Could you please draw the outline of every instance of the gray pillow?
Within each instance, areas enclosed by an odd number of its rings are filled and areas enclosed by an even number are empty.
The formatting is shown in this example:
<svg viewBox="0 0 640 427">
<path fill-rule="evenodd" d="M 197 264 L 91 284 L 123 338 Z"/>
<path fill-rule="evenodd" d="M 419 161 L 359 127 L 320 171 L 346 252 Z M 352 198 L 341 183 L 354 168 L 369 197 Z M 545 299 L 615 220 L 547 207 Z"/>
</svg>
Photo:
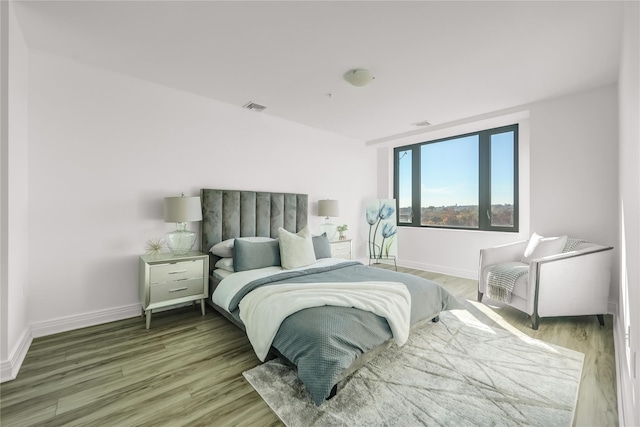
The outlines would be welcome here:
<svg viewBox="0 0 640 427">
<path fill-rule="evenodd" d="M 243 239 L 235 239 L 233 250 L 233 266 L 235 272 L 250 270 L 272 266 L 281 266 L 279 242 L 276 240 L 261 242 L 248 241 Z"/>
<path fill-rule="evenodd" d="M 331 258 L 332 256 L 330 244 L 326 233 L 321 234 L 323 235 L 317 236 L 313 236 L 312 238 L 314 251 L 316 259 Z"/>
<path fill-rule="evenodd" d="M 231 258 L 233 255 L 233 248 L 236 238 L 231 238 L 216 244 L 209 249 L 211 253 L 218 256 L 222 258 Z M 274 239 L 267 237 L 241 237 L 236 239 L 238 239 L 255 242 L 260 242 L 274 240 Z"/>
</svg>

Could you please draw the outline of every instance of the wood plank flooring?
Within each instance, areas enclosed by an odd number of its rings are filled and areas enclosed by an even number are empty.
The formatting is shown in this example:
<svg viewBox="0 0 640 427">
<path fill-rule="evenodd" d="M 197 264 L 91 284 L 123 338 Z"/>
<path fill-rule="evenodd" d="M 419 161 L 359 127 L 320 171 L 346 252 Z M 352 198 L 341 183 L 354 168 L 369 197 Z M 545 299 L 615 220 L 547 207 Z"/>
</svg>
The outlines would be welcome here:
<svg viewBox="0 0 640 427">
<path fill-rule="evenodd" d="M 208 306 L 206 316 L 200 316 L 198 305 L 154 314 L 151 330 L 146 330 L 143 319 L 135 318 L 34 339 L 17 379 L 0 385 L 0 426 L 180 426 L 278 426 L 282 424 L 242 376 L 242 372 L 259 364 L 245 335 Z M 466 304 L 468 310 L 485 323 L 578 351 L 586 355 L 575 420 L 577 426 L 614 426 L 618 424 L 616 392 L 614 348 L 611 316 L 605 316 L 605 327 L 599 326 L 595 316 L 587 317 L 543 319 L 538 331 L 532 330 L 527 316 L 511 308 L 491 307 L 476 303 L 476 281 L 399 267 L 399 270 L 437 281 Z"/>
</svg>

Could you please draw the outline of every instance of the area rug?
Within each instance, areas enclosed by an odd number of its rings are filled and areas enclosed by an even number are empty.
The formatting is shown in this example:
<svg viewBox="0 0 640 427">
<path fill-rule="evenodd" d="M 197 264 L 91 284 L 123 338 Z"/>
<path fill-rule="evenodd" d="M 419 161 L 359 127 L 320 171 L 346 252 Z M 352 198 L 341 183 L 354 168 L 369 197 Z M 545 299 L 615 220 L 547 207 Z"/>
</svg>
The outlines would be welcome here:
<svg viewBox="0 0 640 427">
<path fill-rule="evenodd" d="M 317 407 L 292 368 L 276 359 L 242 373 L 285 425 L 290 427 L 309 426 L 570 426 L 573 421 L 584 357 L 582 353 L 552 345 L 479 322 L 466 309 L 441 313 L 441 322 L 426 324 L 413 331 L 407 344 L 399 348 L 394 345 L 341 383 L 336 396 Z"/>
</svg>

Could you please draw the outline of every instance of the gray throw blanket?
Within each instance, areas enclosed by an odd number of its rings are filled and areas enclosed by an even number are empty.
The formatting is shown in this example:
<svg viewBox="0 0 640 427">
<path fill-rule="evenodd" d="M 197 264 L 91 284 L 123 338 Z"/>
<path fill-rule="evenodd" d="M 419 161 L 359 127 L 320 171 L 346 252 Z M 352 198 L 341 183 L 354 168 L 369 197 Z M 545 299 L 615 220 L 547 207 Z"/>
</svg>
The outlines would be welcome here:
<svg viewBox="0 0 640 427">
<path fill-rule="evenodd" d="M 588 242 L 586 240 L 573 238 L 568 238 L 568 239 L 562 252 L 565 253 L 575 250 L 580 244 Z"/>
<path fill-rule="evenodd" d="M 489 269 L 487 280 L 487 294 L 489 297 L 498 301 L 510 303 L 511 297 L 516 282 L 518 278 L 528 273 L 529 265 L 521 262 L 505 262 L 507 263 L 496 264 Z"/>
</svg>

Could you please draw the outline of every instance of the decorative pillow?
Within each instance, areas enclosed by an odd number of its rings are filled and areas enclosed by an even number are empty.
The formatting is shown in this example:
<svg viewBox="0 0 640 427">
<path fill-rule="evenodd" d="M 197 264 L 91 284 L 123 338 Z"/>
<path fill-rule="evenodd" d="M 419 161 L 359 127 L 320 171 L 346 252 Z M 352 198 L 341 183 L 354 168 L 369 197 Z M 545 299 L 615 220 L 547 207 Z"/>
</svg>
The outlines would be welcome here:
<svg viewBox="0 0 640 427">
<path fill-rule="evenodd" d="M 326 232 L 321 235 L 312 237 L 312 240 L 315 257 L 317 259 L 327 258 L 331 258 L 332 256 L 330 244 Z"/>
<path fill-rule="evenodd" d="M 307 227 L 304 228 L 295 235 L 281 227 L 279 228 L 280 252 L 281 261 L 283 269 L 293 269 L 313 264 L 316 260 L 312 238 Z"/>
<path fill-rule="evenodd" d="M 546 237 L 541 236 L 536 233 L 533 233 L 525 250 L 523 257 L 521 258 L 521 262 L 529 264 L 534 259 L 541 258 L 562 253 L 563 250 L 567 241 L 567 236 L 565 235 L 557 237 Z"/>
<path fill-rule="evenodd" d="M 222 258 L 231 258 L 233 255 L 233 249 L 236 238 L 231 238 L 218 243 L 211 247 L 210 250 L 211 253 L 218 256 Z M 269 237 L 242 237 L 238 239 L 247 241 L 258 242 L 272 241 L 273 239 Z"/>
<path fill-rule="evenodd" d="M 280 265 L 280 253 L 278 240 L 270 239 L 267 241 L 254 241 L 243 239 L 236 239 L 233 248 L 233 267 L 235 272 L 250 270 L 267 267 Z"/>
<path fill-rule="evenodd" d="M 233 258 L 231 257 L 221 258 L 215 265 L 215 268 L 225 270 L 225 271 L 234 272 L 233 263 Z"/>
</svg>

